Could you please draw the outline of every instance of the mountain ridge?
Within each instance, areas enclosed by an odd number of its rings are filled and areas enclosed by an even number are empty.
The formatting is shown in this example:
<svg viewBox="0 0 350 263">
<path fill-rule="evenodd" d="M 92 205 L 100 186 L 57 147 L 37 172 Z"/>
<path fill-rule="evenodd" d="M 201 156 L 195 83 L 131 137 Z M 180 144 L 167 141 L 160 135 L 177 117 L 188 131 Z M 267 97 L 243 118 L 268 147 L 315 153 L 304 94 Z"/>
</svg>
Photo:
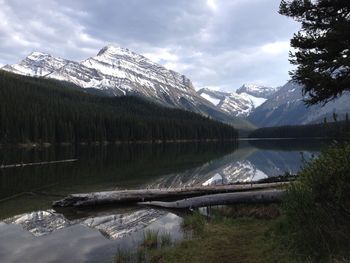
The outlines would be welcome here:
<svg viewBox="0 0 350 263">
<path fill-rule="evenodd" d="M 292 81 L 289 81 L 277 91 L 263 104 L 255 109 L 248 117 L 248 119 L 259 127 L 264 127 L 288 125 L 297 125 L 317 123 L 323 122 L 324 118 L 333 119 L 333 113 L 338 114 L 340 119 L 344 119 L 347 112 L 350 112 L 350 106 L 348 102 L 350 101 L 350 93 L 345 93 L 340 97 L 324 105 L 315 105 L 308 107 L 305 104 L 303 100 L 305 98 L 302 92 L 302 86 Z"/>
<path fill-rule="evenodd" d="M 231 115 L 243 117 L 248 117 L 253 110 L 258 107 L 266 101 L 277 89 L 277 88 L 266 87 L 252 84 L 244 84 L 238 89 L 234 92 L 217 91 L 206 88 L 201 89 L 196 92 L 201 95 L 201 96 L 210 101 L 217 107 Z"/>
<path fill-rule="evenodd" d="M 184 109 L 198 113 L 232 125 L 239 129 L 251 129 L 254 127 L 249 121 L 230 115 L 219 109 L 197 94 L 190 79 L 183 75 L 172 70 L 169 70 L 143 56 L 124 48 L 116 47 L 112 45 L 107 45 L 98 52 L 96 56 L 91 57 L 79 62 L 54 57 L 49 54 L 38 52 L 34 52 L 17 64 L 3 66 L 4 70 L 19 74 L 33 76 L 56 79 L 73 83 L 83 88 L 94 88 L 99 89 L 109 95 L 116 96 L 128 95 L 132 94 L 147 97 L 154 101 L 170 107 L 174 107 Z"/>
</svg>

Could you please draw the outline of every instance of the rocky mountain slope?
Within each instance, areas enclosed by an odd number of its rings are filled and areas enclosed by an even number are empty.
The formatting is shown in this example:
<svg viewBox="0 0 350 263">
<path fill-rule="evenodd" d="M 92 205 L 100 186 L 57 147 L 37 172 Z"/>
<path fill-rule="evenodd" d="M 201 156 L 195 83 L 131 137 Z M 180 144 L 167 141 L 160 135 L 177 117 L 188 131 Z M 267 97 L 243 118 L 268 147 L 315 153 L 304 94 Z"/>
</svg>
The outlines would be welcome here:
<svg viewBox="0 0 350 263">
<path fill-rule="evenodd" d="M 350 94 L 346 93 L 339 98 L 326 104 L 325 106 L 321 105 L 316 105 L 308 107 L 303 103 L 302 86 L 290 81 L 273 94 L 265 103 L 255 109 L 247 118 L 259 127 L 275 126 L 299 124 L 304 124 L 322 122 L 325 117 L 329 120 L 333 120 L 333 111 L 338 115 L 338 119 L 344 119 L 346 112 L 350 112 Z"/>
<path fill-rule="evenodd" d="M 18 74 L 56 79 L 73 83 L 83 88 L 93 88 L 101 90 L 106 94 L 115 96 L 135 94 L 171 107 L 176 107 L 207 115 L 217 120 L 233 124 L 237 129 L 249 129 L 253 127 L 249 122 L 233 115 L 231 115 L 217 107 L 196 93 L 191 81 L 185 76 L 155 63 L 143 56 L 124 48 L 116 47 L 109 45 L 100 50 L 96 56 L 86 59 L 81 62 L 77 62 L 54 57 L 48 54 L 34 52 L 17 64 L 13 65 L 6 65 L 2 69 L 13 72 Z"/>
<path fill-rule="evenodd" d="M 258 127 L 262 127 L 288 125 L 316 123 L 321 122 L 326 118 L 332 122 L 334 111 L 337 115 L 339 120 L 344 119 L 347 112 L 350 113 L 350 94 L 346 93 L 341 97 L 324 105 L 317 105 L 308 107 L 303 103 L 302 86 L 290 81 L 283 86 L 278 88 L 265 87 L 251 84 L 245 84 L 234 92 L 225 92 L 206 89 L 200 89 L 197 93 L 221 110 L 231 115 L 236 116 L 244 117 L 254 124 Z"/>
<path fill-rule="evenodd" d="M 260 85 L 252 84 L 243 84 L 240 88 L 236 90 L 236 93 L 240 94 L 245 93 L 252 96 L 259 98 L 264 98 L 266 99 L 270 97 L 280 88 L 276 87 L 269 87 Z"/>
<path fill-rule="evenodd" d="M 233 116 L 245 117 L 249 116 L 252 111 L 259 106 L 265 102 L 276 90 L 275 88 L 267 87 L 260 86 L 251 84 L 245 84 L 236 91 L 231 93 L 229 92 L 216 91 L 208 89 L 202 89 L 198 91 L 198 94 L 211 102 L 221 110 Z"/>
</svg>

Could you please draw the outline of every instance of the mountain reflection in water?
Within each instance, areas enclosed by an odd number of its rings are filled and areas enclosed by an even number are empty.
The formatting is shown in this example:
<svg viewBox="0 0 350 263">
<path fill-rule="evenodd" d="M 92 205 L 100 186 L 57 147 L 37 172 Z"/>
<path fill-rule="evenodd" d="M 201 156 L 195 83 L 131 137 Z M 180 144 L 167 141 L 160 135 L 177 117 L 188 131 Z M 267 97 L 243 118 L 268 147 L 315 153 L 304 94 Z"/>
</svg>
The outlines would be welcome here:
<svg viewBox="0 0 350 263">
<path fill-rule="evenodd" d="M 253 181 L 268 177 L 281 175 L 286 172 L 296 174 L 302 165 L 301 151 L 305 160 L 317 154 L 323 143 L 319 141 L 295 141 L 277 140 L 275 141 L 241 141 L 237 143 L 178 144 L 158 145 L 112 145 L 97 147 L 52 147 L 41 149 L 0 149 L 0 163 L 8 164 L 77 158 L 79 162 L 62 164 L 6 169 L 0 170 L 0 217 L 3 221 L 0 225 L 0 258 L 10 261 L 14 260 L 9 243 L 20 250 L 15 260 L 28 259 L 26 253 L 40 255 L 39 250 L 45 254 L 42 249 L 32 247 L 29 253 L 25 240 L 30 240 L 47 248 L 48 254 L 53 248 L 53 244 L 62 246 L 61 252 L 57 251 L 51 254 L 58 258 L 74 247 L 80 256 L 76 260 L 88 261 L 93 259 L 92 253 L 110 261 L 118 247 L 135 247 L 142 239 L 144 230 L 151 228 L 161 232 L 168 233 L 175 239 L 183 237 L 180 225 L 182 215 L 167 211 L 140 207 L 128 207 L 76 210 L 55 211 L 51 209 L 51 202 L 71 193 L 131 188 L 168 188 Z M 76 243 L 67 245 L 61 238 L 76 239 Z M 79 234 L 86 244 L 79 244 Z"/>
</svg>

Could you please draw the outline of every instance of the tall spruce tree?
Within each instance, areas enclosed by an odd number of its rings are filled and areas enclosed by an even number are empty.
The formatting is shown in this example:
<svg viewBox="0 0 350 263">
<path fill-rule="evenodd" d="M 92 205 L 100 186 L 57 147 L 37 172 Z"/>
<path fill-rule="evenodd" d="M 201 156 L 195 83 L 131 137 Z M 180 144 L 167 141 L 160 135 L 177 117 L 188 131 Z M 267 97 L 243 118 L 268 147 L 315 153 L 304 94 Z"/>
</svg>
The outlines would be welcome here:
<svg viewBox="0 0 350 263">
<path fill-rule="evenodd" d="M 290 72 L 293 80 L 303 85 L 303 93 L 309 96 L 304 101 L 309 105 L 321 103 L 326 103 L 342 94 L 342 93 L 350 90 L 350 0 L 282 0 L 279 11 L 280 14 L 290 17 L 301 23 L 301 30 L 295 34 L 291 40 L 291 46 L 297 50 L 293 53 L 290 53 L 291 63 L 297 66 L 296 70 Z"/>
</svg>

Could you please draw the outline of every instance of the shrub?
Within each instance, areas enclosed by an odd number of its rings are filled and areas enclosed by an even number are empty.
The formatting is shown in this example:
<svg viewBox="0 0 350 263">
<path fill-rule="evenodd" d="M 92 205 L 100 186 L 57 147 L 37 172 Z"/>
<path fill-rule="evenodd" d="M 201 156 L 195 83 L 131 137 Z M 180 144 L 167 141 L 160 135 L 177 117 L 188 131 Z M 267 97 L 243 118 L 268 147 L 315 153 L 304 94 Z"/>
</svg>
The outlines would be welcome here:
<svg viewBox="0 0 350 263">
<path fill-rule="evenodd" d="M 330 147 L 329 149 L 322 152 L 319 157 L 306 163 L 304 168 L 299 175 L 299 179 L 288 188 L 283 205 L 284 210 L 287 220 L 288 232 L 292 247 L 302 254 L 318 262 L 323 261 L 330 261 L 336 258 L 341 259 L 348 258 L 350 249 L 350 144 L 346 143 Z"/>
</svg>

